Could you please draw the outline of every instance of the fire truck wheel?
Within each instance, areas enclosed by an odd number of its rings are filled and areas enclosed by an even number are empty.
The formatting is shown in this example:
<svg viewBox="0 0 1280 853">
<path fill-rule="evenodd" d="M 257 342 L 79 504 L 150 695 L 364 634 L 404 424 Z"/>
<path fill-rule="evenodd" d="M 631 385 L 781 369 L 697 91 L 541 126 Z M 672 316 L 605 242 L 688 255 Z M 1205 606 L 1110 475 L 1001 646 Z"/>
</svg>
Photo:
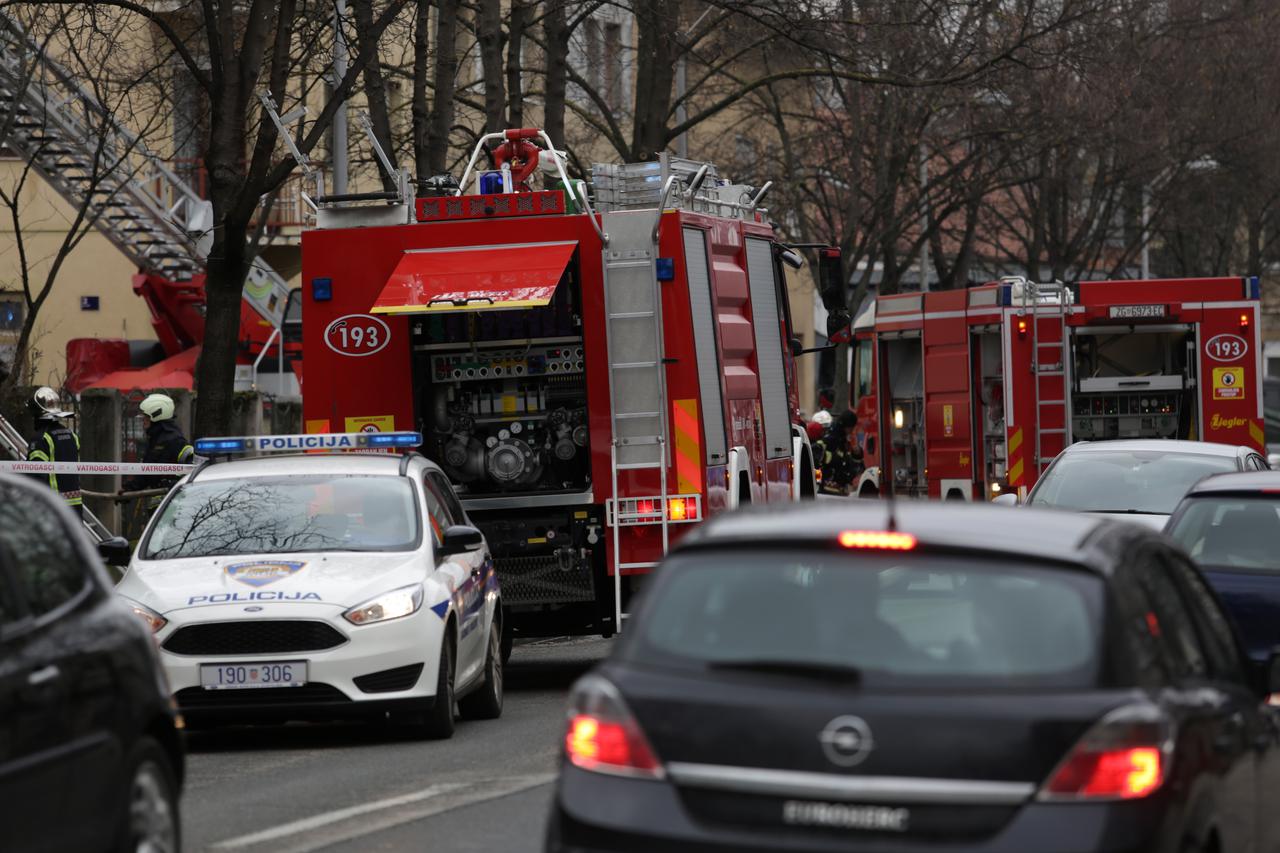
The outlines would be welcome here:
<svg viewBox="0 0 1280 853">
<path fill-rule="evenodd" d="M 501 716 L 503 704 L 503 665 L 501 657 L 501 630 L 499 625 L 495 624 L 491 626 L 487 645 L 483 684 L 473 692 L 461 698 L 458 703 L 461 716 L 465 719 L 474 720 L 487 720 L 496 719 Z"/>
<path fill-rule="evenodd" d="M 858 494 L 859 499 L 860 498 L 874 499 L 879 497 L 879 492 L 877 488 L 869 482 L 863 485 Z"/>
</svg>

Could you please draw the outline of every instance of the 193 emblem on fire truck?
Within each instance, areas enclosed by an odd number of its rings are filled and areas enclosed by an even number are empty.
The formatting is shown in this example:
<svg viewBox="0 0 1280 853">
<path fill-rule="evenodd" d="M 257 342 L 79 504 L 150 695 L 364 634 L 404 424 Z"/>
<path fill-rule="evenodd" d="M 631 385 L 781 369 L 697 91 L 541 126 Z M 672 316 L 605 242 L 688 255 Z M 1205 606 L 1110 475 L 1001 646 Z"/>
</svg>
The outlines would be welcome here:
<svg viewBox="0 0 1280 853">
<path fill-rule="evenodd" d="M 373 355 L 387 346 L 390 340 L 390 328 L 384 321 L 375 316 L 363 314 L 348 314 L 334 320 L 326 327 L 323 338 L 327 347 L 340 355 L 358 357 Z"/>
</svg>

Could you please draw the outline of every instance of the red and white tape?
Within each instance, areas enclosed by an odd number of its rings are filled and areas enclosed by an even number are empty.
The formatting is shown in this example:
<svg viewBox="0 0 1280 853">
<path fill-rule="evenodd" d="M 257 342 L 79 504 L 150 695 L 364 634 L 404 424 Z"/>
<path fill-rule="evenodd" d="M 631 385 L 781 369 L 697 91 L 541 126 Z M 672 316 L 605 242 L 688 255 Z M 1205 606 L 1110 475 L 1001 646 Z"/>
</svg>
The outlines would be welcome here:
<svg viewBox="0 0 1280 853">
<path fill-rule="evenodd" d="M 87 462 L 0 461 L 0 472 L 28 474 L 72 473 L 83 475 L 102 475 L 125 474 L 139 476 L 179 476 L 192 470 L 194 466 L 185 464 Z"/>
</svg>

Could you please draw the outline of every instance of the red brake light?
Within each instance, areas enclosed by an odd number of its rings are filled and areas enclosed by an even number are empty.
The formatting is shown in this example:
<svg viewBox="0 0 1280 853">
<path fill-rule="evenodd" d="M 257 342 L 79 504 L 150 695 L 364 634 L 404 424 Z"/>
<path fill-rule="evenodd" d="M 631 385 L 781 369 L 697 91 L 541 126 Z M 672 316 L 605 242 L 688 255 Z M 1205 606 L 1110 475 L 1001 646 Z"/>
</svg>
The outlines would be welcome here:
<svg viewBox="0 0 1280 853">
<path fill-rule="evenodd" d="M 1169 738 L 1165 721 L 1154 709 L 1144 706 L 1117 709 L 1092 728 L 1071 751 L 1050 776 L 1039 794 L 1041 800 L 1135 799 L 1150 795 L 1164 783 L 1169 761 Z"/>
<path fill-rule="evenodd" d="M 848 530 L 840 533 L 838 539 L 840 545 L 846 548 L 858 548 L 892 550 L 910 550 L 916 548 L 917 540 L 913 534 L 889 531 L 858 531 Z"/>
<path fill-rule="evenodd" d="M 652 515 L 655 511 L 655 503 L 651 500 L 641 500 L 637 502 L 637 513 L 643 515 Z"/>
<path fill-rule="evenodd" d="M 663 777 L 663 769 L 636 721 L 612 683 L 598 676 L 586 676 L 577 683 L 571 692 L 568 723 L 564 741 L 566 759 L 575 766 L 588 771 L 620 775 L 659 778 Z"/>
</svg>

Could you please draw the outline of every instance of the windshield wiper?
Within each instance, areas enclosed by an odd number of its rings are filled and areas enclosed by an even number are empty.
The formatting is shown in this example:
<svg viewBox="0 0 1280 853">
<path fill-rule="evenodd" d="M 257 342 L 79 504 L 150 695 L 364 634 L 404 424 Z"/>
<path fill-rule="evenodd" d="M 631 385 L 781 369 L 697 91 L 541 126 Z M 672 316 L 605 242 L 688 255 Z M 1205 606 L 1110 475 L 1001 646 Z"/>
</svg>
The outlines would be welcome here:
<svg viewBox="0 0 1280 853">
<path fill-rule="evenodd" d="M 1168 515 L 1169 513 L 1158 511 L 1143 510 L 1127 508 L 1125 509 L 1096 509 L 1084 510 L 1085 512 L 1096 513 L 1123 514 L 1162 515 Z"/>
<path fill-rule="evenodd" d="M 707 668 L 715 670 L 754 672 L 854 682 L 861 680 L 862 670 L 854 666 L 829 663 L 763 658 L 765 659 L 743 659 L 714 661 L 708 662 Z"/>
</svg>

